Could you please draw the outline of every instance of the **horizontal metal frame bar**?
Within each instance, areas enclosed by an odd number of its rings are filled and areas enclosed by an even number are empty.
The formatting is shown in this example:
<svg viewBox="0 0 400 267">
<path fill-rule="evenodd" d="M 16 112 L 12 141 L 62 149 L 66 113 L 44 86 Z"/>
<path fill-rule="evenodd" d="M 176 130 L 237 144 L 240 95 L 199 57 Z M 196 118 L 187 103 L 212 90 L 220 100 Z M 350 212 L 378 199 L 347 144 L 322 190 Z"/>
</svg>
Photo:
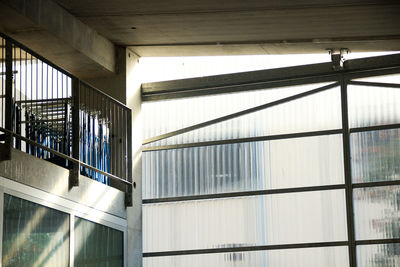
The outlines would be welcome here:
<svg viewBox="0 0 400 267">
<path fill-rule="evenodd" d="M 284 87 L 301 85 L 305 84 L 310 85 L 317 83 L 328 82 L 334 82 L 338 80 L 339 75 L 320 75 L 322 76 L 317 76 L 301 78 L 297 78 L 275 81 L 255 82 L 247 83 L 243 83 L 235 85 L 219 86 L 214 87 L 210 88 L 199 89 L 195 89 L 173 92 L 165 92 L 150 94 L 146 94 L 142 95 L 142 101 L 153 101 L 173 99 L 188 97 L 223 94 L 258 90 Z"/>
<path fill-rule="evenodd" d="M 39 120 L 23 121 L 18 122 L 22 124 L 27 123 L 34 123 L 49 122 L 64 121 L 64 119 L 48 119 L 46 120 Z"/>
<path fill-rule="evenodd" d="M 278 194 L 295 193 L 317 191 L 336 190 L 345 188 L 345 184 L 338 184 L 334 185 L 326 185 L 318 186 L 298 187 L 290 188 L 274 189 L 260 190 L 223 193 L 210 194 L 200 195 L 187 196 L 177 197 L 161 198 L 153 199 L 145 199 L 141 202 L 144 204 L 150 204 L 170 202 L 177 202 L 199 200 L 214 199 L 253 196 L 267 195 Z"/>
<path fill-rule="evenodd" d="M 71 101 L 72 98 L 55 98 L 51 99 L 44 99 L 32 100 L 28 100 L 14 101 L 19 104 L 20 103 L 39 103 L 56 104 L 65 104 L 67 102 Z M 52 103 L 47 103 L 50 102 Z"/>
<path fill-rule="evenodd" d="M 399 74 L 400 72 L 400 64 L 397 64 L 397 66 L 387 67 L 376 68 L 366 69 L 355 71 L 348 71 L 343 73 L 344 77 L 345 80 L 348 81 L 356 79 L 373 77 L 374 76 L 381 76 L 386 75 Z"/>
<path fill-rule="evenodd" d="M 245 115 L 259 111 L 286 103 L 295 100 L 311 95 L 322 92 L 335 87 L 339 86 L 339 82 L 336 82 L 331 84 L 314 89 L 288 97 L 275 101 L 241 111 L 224 116 L 211 120 L 191 126 L 187 127 L 158 136 L 144 140 L 141 145 L 144 145 L 165 139 L 173 136 L 178 135 L 195 130 L 218 123 L 239 117 Z"/>
<path fill-rule="evenodd" d="M 352 133 L 356 133 L 374 131 L 383 130 L 387 130 L 396 129 L 400 128 L 400 124 L 387 124 L 389 125 L 384 125 L 370 126 L 364 127 L 352 128 L 349 130 L 351 134 Z"/>
<path fill-rule="evenodd" d="M 263 82 L 268 82 L 288 80 L 293 79 L 306 78 L 312 76 L 318 76 L 336 74 L 333 70 L 331 61 L 326 63 L 322 63 L 299 66 L 262 70 L 226 74 L 202 77 L 177 80 L 148 83 L 142 84 L 142 95 L 146 95 L 160 93 L 169 93 L 181 91 L 200 89 L 210 89 L 219 87 L 239 85 L 244 84 L 248 85 Z"/>
<path fill-rule="evenodd" d="M 55 150 L 49 148 L 31 140 L 1 127 L 0 126 L 0 131 L 10 134 L 18 139 L 19 139 L 37 147 L 38 147 L 64 159 L 69 161 L 73 163 L 80 164 L 82 167 L 87 168 L 98 173 L 106 176 L 116 181 L 121 182 L 127 185 L 132 185 L 132 183 L 128 181 L 114 175 L 107 173 L 89 165 L 80 161 L 80 160 L 75 159 Z"/>
<path fill-rule="evenodd" d="M 347 241 L 335 241 L 331 242 L 325 242 L 305 243 L 291 244 L 273 245 L 251 246 L 224 248 L 199 249 L 189 250 L 168 251 L 158 252 L 144 252 L 142 257 L 152 257 L 175 256 L 186 255 L 209 254 L 223 253 L 242 252 L 258 251 L 269 250 L 281 250 L 288 249 L 311 248 L 324 247 L 345 246 L 349 245 Z"/>
<path fill-rule="evenodd" d="M 378 187 L 389 186 L 393 186 L 400 185 L 400 180 L 394 180 L 390 181 L 382 181 L 372 182 L 354 183 L 352 184 L 352 188 L 363 188 Z"/>
<path fill-rule="evenodd" d="M 351 79 L 377 75 L 400 73 L 400 54 L 395 54 L 391 55 L 358 59 L 348 60 L 344 62 L 344 68 L 339 71 L 334 70 L 332 62 L 275 69 L 263 70 L 228 74 L 178 80 L 149 83 L 142 84 L 142 93 L 143 101 L 157 100 L 173 98 L 188 97 L 198 95 L 205 95 L 218 93 L 218 90 L 223 90 L 223 93 L 236 92 L 241 85 L 248 86 L 251 91 L 251 84 L 255 85 L 258 83 L 274 83 L 277 87 L 281 83 L 285 83 L 289 85 L 297 79 L 305 79 L 313 77 L 330 76 L 337 77 L 337 75 L 344 75 L 346 80 Z M 247 90 L 244 86 L 243 90 Z"/>
<path fill-rule="evenodd" d="M 341 129 L 334 129 L 332 130 L 327 130 L 298 133 L 285 134 L 266 136 L 233 139 L 212 141 L 191 143 L 170 145 L 160 146 L 156 146 L 142 147 L 142 152 L 146 152 L 166 150 L 188 148 L 195 147 L 212 146 L 219 145 L 240 143 L 253 142 L 265 141 L 296 138 L 328 135 L 339 134 L 343 133 Z M 350 129 L 350 133 L 356 133 L 374 131 L 383 130 L 400 129 L 400 124 L 390 124 L 388 125 L 383 125 L 363 127 L 353 128 Z"/>
<path fill-rule="evenodd" d="M 374 82 L 356 81 L 348 81 L 349 86 L 350 85 L 363 86 L 377 87 L 394 88 L 400 88 L 400 84 L 388 83 Z"/>
<path fill-rule="evenodd" d="M 277 194 L 295 193 L 317 191 L 336 190 L 341 189 L 345 189 L 345 184 L 337 184 L 335 185 L 312 186 L 304 187 L 287 188 L 277 189 L 272 189 L 251 191 L 233 192 L 223 193 L 209 194 L 188 196 L 174 197 L 161 198 L 147 199 L 143 199 L 142 204 L 151 204 L 173 202 L 178 202 L 189 201 L 213 199 L 228 198 L 238 197 L 255 196 Z M 400 180 L 396 180 L 392 181 L 382 181 L 374 182 L 356 183 L 352 184 L 352 189 L 359 188 L 363 188 L 380 187 L 387 186 L 400 185 Z"/>
<path fill-rule="evenodd" d="M 356 245 L 370 245 L 387 244 L 391 244 L 400 243 L 400 239 L 399 238 L 396 238 L 392 239 L 383 239 L 367 240 L 363 240 L 355 241 Z"/>
<path fill-rule="evenodd" d="M 165 150 L 178 149 L 195 147 L 199 147 L 220 145 L 240 143 L 256 142 L 277 140 L 298 138 L 319 136 L 328 135 L 341 134 L 343 130 L 339 129 L 335 129 L 331 130 L 327 130 L 306 132 L 300 133 L 284 134 L 265 136 L 245 138 L 233 139 L 212 141 L 182 144 L 148 147 L 143 147 L 141 152 L 147 152 Z"/>
</svg>

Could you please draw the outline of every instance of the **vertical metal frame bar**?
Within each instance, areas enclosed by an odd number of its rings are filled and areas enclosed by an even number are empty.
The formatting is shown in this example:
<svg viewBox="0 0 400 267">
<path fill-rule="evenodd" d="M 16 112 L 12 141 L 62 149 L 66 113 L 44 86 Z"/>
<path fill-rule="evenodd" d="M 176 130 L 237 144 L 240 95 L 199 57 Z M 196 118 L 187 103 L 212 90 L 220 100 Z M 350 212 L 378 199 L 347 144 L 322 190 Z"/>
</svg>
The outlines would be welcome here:
<svg viewBox="0 0 400 267">
<path fill-rule="evenodd" d="M 75 215 L 74 213 L 70 213 L 69 215 L 70 217 L 70 221 L 69 219 L 70 225 L 70 229 L 69 234 L 70 232 L 69 241 L 70 241 L 69 248 L 69 267 L 74 267 L 74 263 L 75 253 L 74 249 L 75 245 L 75 239 L 74 241 L 75 231 L 74 233 L 75 225 Z"/>
<path fill-rule="evenodd" d="M 0 187 L 0 214 L 1 212 L 0 221 L 0 258 L 1 256 L 0 262 L 0 266 L 2 266 L 3 250 L 2 243 L 3 245 L 3 230 L 4 212 L 4 188 L 2 187 Z"/>
<path fill-rule="evenodd" d="M 356 267 L 356 258 L 355 237 L 354 224 L 353 201 L 352 181 L 351 172 L 350 143 L 349 119 L 348 112 L 347 82 L 343 74 L 340 81 L 341 87 L 341 106 L 342 118 L 343 140 L 343 151 L 344 165 L 345 185 L 346 207 L 347 226 L 348 238 L 348 242 L 349 264 L 350 267 Z"/>
</svg>

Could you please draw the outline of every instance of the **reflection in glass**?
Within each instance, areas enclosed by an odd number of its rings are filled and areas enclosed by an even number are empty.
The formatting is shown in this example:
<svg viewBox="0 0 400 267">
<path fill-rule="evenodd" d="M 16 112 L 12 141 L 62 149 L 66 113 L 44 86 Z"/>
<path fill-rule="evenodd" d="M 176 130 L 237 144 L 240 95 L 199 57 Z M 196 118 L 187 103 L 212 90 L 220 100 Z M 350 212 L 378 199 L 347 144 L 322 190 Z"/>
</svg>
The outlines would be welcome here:
<svg viewBox="0 0 400 267">
<path fill-rule="evenodd" d="M 330 191 L 320 191 L 244 197 L 158 204 L 147 204 L 143 206 L 143 218 L 144 252 L 227 247 L 300 243 L 315 242 L 342 241 L 347 240 L 344 190 L 334 190 Z"/>
<path fill-rule="evenodd" d="M 366 132 L 351 134 L 351 153 L 352 175 L 353 183 L 369 182 L 395 180 L 400 180 L 400 129 L 394 129 L 392 130 L 386 130 Z"/>
<path fill-rule="evenodd" d="M 396 267 L 400 266 L 400 242 L 395 244 L 366 245 L 357 247 L 357 267 Z"/>
<path fill-rule="evenodd" d="M 369 239 L 381 239 L 400 238 L 400 186 L 384 186 L 382 187 L 366 188 L 354 189 L 353 197 L 354 199 L 355 226 L 356 234 L 356 239 L 360 240 Z"/>
<path fill-rule="evenodd" d="M 351 128 L 371 126 L 393 124 L 400 123 L 400 89 L 396 88 L 373 87 L 367 86 L 360 86 L 348 85 L 348 99 L 349 121 L 349 125 Z"/>
<path fill-rule="evenodd" d="M 313 186 L 333 184 L 342 184 L 344 180 L 343 175 L 342 139 L 340 135 L 323 136 L 245 143 L 156 151 L 143 153 L 143 190 L 144 198 L 152 198 L 171 197 L 239 191 L 247 191 L 282 188 Z"/>
<path fill-rule="evenodd" d="M 49 208 L 6 194 L 5 193 L 4 198 L 3 244 L 3 248 L 2 266 L 12 267 L 31 266 L 46 266 L 50 267 L 55 266 L 69 266 L 69 215 L 59 211 Z"/>
<path fill-rule="evenodd" d="M 74 247 L 75 253 L 74 266 L 79 267 L 119 267 L 123 266 L 123 232 L 110 228 L 106 226 L 91 222 L 87 220 L 75 217 L 75 242 Z"/>
<path fill-rule="evenodd" d="M 348 259 L 348 252 L 347 247 L 328 247 L 324 248 L 315 248 L 295 249 L 279 250 L 261 251 L 243 252 L 221 253 L 213 254 L 191 255 L 161 257 L 143 258 L 144 267 L 156 267 L 160 266 L 167 267 L 233 267 L 239 266 L 264 267 L 268 266 L 275 267 L 339 267 L 345 267 L 349 266 Z"/>
<path fill-rule="evenodd" d="M 263 110 L 218 123 L 159 141 L 151 144 L 151 146 L 181 144 L 208 141 L 255 137 L 264 136 L 312 131 L 338 129 L 341 128 L 340 93 L 338 87 L 322 92 Z M 182 111 L 180 116 L 173 117 L 169 117 L 169 121 L 180 121 L 182 116 L 191 116 L 196 113 L 211 112 L 213 110 L 207 110 L 202 107 L 200 112 L 191 112 L 193 109 Z M 157 125 L 155 121 L 148 121 L 153 125 Z M 229 103 L 228 101 L 224 101 L 219 104 L 225 103 Z"/>
</svg>

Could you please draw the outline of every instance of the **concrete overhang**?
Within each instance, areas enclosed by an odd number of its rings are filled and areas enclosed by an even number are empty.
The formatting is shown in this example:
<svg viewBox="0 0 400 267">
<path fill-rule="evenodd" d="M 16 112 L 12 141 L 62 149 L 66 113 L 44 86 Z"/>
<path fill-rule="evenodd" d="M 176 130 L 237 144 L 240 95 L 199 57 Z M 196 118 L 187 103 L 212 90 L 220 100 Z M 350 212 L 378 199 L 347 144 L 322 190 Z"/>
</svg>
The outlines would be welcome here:
<svg viewBox="0 0 400 267">
<path fill-rule="evenodd" d="M 111 76 L 115 74 L 116 70 L 116 50 L 114 44 L 65 10 L 57 4 L 50 0 L 0 0 L 0 31 L 33 50 L 47 59 L 63 68 L 67 71 L 81 78 L 87 78 Z"/>
</svg>

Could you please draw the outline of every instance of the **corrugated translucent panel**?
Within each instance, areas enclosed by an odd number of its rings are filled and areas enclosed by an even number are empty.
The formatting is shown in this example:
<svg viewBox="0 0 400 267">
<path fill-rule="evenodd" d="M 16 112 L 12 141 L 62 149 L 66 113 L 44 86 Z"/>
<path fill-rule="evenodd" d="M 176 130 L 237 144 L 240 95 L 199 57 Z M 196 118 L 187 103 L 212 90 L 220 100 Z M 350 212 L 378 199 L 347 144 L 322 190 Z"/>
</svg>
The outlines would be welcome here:
<svg viewBox="0 0 400 267">
<path fill-rule="evenodd" d="M 400 129 L 395 129 L 391 130 L 386 130 L 355 133 L 351 134 L 350 138 L 351 148 L 351 155 L 352 177 L 353 183 L 398 180 L 400 179 Z"/>
<path fill-rule="evenodd" d="M 329 90 L 296 100 L 280 105 L 222 122 L 183 134 L 159 141 L 151 145 L 168 145 L 221 140 L 240 138 L 246 138 L 279 134 L 293 133 L 341 128 L 340 92 L 337 87 Z M 192 111 L 189 116 L 197 112 L 201 113 L 206 112 L 205 108 Z M 181 120 L 178 116 L 170 120 Z M 219 105 L 224 105 L 223 100 Z"/>
<path fill-rule="evenodd" d="M 236 93 L 214 95 L 189 98 L 177 99 L 163 101 L 145 102 L 142 105 L 142 111 L 144 122 L 144 139 L 152 137 L 176 130 L 213 119 L 260 105 L 274 101 L 300 93 L 311 90 L 329 83 L 319 83 L 313 84 L 282 88 L 251 91 Z"/>
<path fill-rule="evenodd" d="M 396 88 L 373 87 L 365 86 L 360 86 L 348 85 L 348 99 L 349 121 L 349 125 L 351 128 L 381 125 L 400 123 L 400 89 Z"/>
<path fill-rule="evenodd" d="M 152 198 L 171 197 L 241 191 L 249 191 L 282 188 L 312 186 L 344 183 L 343 170 L 342 135 L 323 136 L 234 144 L 155 151 L 143 153 L 143 198 Z"/>
<path fill-rule="evenodd" d="M 400 74 L 394 74 L 390 75 L 385 75 L 368 77 L 355 79 L 355 81 L 375 82 L 388 83 L 395 83 L 400 84 Z"/>
<path fill-rule="evenodd" d="M 335 190 L 331 191 L 321 191 L 245 197 L 157 204 L 148 204 L 143 206 L 143 245 L 144 252 L 212 248 L 218 248 L 244 246 L 336 241 L 342 241 L 347 239 L 345 203 L 344 190 Z"/>
<path fill-rule="evenodd" d="M 6 194 L 4 196 L 4 210 L 2 252 L 2 266 L 11 266 L 15 267 L 24 266 L 41 266 L 45 267 L 62 266 L 69 267 L 69 215 L 65 213 L 49 208 Z"/>
<path fill-rule="evenodd" d="M 75 218 L 75 242 L 74 247 L 75 253 L 74 266 L 80 267 L 95 266 L 106 267 L 110 266 L 121 267 L 123 266 L 123 233 L 120 231 L 76 217 Z"/>
<path fill-rule="evenodd" d="M 391 244 L 369 245 L 357 246 L 357 267 L 396 267 L 400 266 L 400 242 L 395 244 Z"/>
<path fill-rule="evenodd" d="M 144 267 L 231 267 L 235 266 L 246 267 L 264 267 L 268 266 L 277 267 L 339 267 L 344 267 L 349 266 L 348 259 L 348 251 L 347 247 L 326 247 L 324 248 L 313 248 L 295 249 L 279 250 L 263 251 L 241 252 L 210 254 L 173 256 L 161 257 L 143 258 Z"/>
<path fill-rule="evenodd" d="M 400 186 L 382 186 L 384 187 L 364 188 L 354 189 L 354 203 L 355 225 L 356 237 L 358 240 L 373 239 L 383 239 L 400 238 Z"/>
</svg>

